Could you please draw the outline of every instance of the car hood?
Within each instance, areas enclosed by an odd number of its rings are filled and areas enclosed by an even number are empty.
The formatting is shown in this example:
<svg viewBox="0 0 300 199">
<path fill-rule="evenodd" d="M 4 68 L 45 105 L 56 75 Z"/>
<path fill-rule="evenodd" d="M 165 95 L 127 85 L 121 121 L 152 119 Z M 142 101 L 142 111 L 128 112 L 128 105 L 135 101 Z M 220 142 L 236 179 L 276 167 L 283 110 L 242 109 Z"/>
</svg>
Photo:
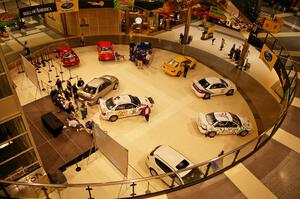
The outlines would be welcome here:
<svg viewBox="0 0 300 199">
<path fill-rule="evenodd" d="M 251 121 L 247 118 L 239 116 L 239 118 L 241 122 L 242 127 L 249 131 L 251 131 L 253 128 Z"/>
<path fill-rule="evenodd" d="M 107 107 L 105 102 L 107 102 L 105 100 L 101 99 L 99 99 L 99 107 L 98 105 L 100 112 L 105 113 L 109 111 L 109 109 Z"/>
<path fill-rule="evenodd" d="M 198 118 L 198 125 L 203 126 L 201 127 L 206 127 L 210 125 L 207 121 L 206 119 L 206 115 L 202 113 L 199 113 Z"/>
</svg>

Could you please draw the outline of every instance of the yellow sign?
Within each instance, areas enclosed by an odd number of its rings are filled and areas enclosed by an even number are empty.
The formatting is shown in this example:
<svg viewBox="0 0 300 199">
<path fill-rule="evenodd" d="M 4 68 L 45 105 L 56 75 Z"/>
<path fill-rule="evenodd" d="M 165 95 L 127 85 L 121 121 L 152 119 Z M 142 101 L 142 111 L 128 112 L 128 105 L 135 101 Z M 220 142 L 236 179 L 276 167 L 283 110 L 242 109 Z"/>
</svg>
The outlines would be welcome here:
<svg viewBox="0 0 300 199">
<path fill-rule="evenodd" d="M 276 62 L 278 57 L 270 50 L 266 44 L 264 44 L 259 56 L 260 58 L 261 59 L 267 64 L 270 71 L 272 70 Z"/>
<path fill-rule="evenodd" d="M 73 12 L 77 12 L 79 11 L 79 7 L 78 0 L 59 0 L 61 1 L 56 1 L 57 11 L 60 13 Z"/>
</svg>

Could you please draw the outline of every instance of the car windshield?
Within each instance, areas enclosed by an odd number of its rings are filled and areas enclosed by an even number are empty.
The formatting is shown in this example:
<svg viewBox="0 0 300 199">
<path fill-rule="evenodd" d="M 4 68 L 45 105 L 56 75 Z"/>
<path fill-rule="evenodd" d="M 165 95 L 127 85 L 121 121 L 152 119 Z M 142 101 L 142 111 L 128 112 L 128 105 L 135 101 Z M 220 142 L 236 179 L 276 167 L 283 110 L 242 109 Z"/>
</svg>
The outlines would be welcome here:
<svg viewBox="0 0 300 199">
<path fill-rule="evenodd" d="M 214 113 L 210 113 L 206 115 L 206 119 L 208 123 L 212 125 L 213 124 L 217 121 L 214 115 Z"/>
<path fill-rule="evenodd" d="M 203 88 L 207 88 L 210 84 L 205 80 L 207 79 L 201 79 L 203 80 L 199 80 L 198 82 Z"/>
<path fill-rule="evenodd" d="M 203 174 L 199 168 L 193 168 L 188 174 L 183 177 L 182 178 L 182 179 L 185 185 L 186 184 L 192 182 L 199 179 L 203 176 Z"/>
<path fill-rule="evenodd" d="M 83 90 L 85 92 L 91 94 L 95 94 L 96 92 L 96 88 L 88 85 L 86 85 Z"/>
<path fill-rule="evenodd" d="M 111 48 L 107 47 L 101 47 L 101 53 L 110 53 L 111 52 Z"/>
<path fill-rule="evenodd" d="M 173 59 L 169 61 L 168 64 L 173 66 L 174 67 L 178 67 L 179 63 L 177 62 Z"/>
<path fill-rule="evenodd" d="M 75 56 L 75 54 L 71 52 L 68 52 L 64 53 L 63 57 L 64 55 L 64 58 L 71 58 Z"/>
<path fill-rule="evenodd" d="M 105 103 L 107 107 L 110 111 L 115 105 L 115 104 L 113 100 L 113 98 L 110 98 L 107 100 L 106 101 Z"/>
<path fill-rule="evenodd" d="M 176 166 L 176 167 L 178 170 L 186 168 L 189 164 L 189 162 L 188 161 L 184 159 L 185 160 L 183 160 L 177 165 Z"/>
<path fill-rule="evenodd" d="M 233 122 L 240 126 L 241 126 L 241 122 L 238 116 L 232 113 L 229 114 L 232 116 Z"/>
<path fill-rule="evenodd" d="M 129 95 L 130 98 L 132 103 L 136 105 L 140 105 L 140 99 L 139 101 L 138 97 Z"/>
<path fill-rule="evenodd" d="M 220 79 L 223 84 L 227 87 L 228 87 L 228 84 L 222 79 Z"/>
</svg>

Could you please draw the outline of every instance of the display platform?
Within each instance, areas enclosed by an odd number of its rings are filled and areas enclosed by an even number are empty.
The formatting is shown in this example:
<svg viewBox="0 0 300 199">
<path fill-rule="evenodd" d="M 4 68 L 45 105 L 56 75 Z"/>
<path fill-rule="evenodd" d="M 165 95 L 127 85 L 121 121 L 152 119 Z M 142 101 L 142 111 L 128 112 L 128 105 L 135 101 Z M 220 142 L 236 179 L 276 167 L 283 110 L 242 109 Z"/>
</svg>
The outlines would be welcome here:
<svg viewBox="0 0 300 199">
<path fill-rule="evenodd" d="M 92 137 L 86 132 L 84 130 L 77 132 L 76 129 L 68 128 L 63 129 L 61 133 L 55 137 L 51 134 L 43 124 L 41 117 L 42 116 L 50 112 L 51 112 L 52 118 L 58 118 L 62 122 L 66 120 L 67 116 L 65 112 L 58 113 L 56 108 L 51 101 L 50 97 L 46 96 L 36 101 L 23 106 L 24 112 L 28 122 L 34 140 L 42 161 L 45 170 L 48 174 L 55 173 L 61 168 L 68 164 L 75 159 L 82 156 L 84 154 L 89 151 L 92 145 Z M 57 127 L 61 128 L 61 124 Z"/>
</svg>

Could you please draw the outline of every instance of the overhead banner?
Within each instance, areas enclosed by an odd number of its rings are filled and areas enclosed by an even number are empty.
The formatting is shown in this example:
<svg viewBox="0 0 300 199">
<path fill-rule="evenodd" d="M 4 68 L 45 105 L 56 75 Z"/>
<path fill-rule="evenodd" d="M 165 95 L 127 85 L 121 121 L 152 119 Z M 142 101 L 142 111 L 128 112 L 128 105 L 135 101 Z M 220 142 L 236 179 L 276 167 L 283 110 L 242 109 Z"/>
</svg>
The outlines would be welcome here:
<svg viewBox="0 0 300 199">
<path fill-rule="evenodd" d="M 116 9 L 123 10 L 132 10 L 134 6 L 134 0 L 114 0 L 114 6 Z"/>
<path fill-rule="evenodd" d="M 270 71 L 272 70 L 276 62 L 278 57 L 272 52 L 266 44 L 264 44 L 260 53 L 260 59 L 261 59 L 267 64 Z"/>
<path fill-rule="evenodd" d="M 111 0 L 79 0 L 79 8 L 110 8 L 114 7 L 114 2 Z"/>
<path fill-rule="evenodd" d="M 57 12 L 58 11 L 60 13 L 74 12 L 78 12 L 79 10 L 78 0 L 58 0 L 60 1 L 56 1 Z"/>
<path fill-rule="evenodd" d="M 26 7 L 22 8 L 19 9 L 19 15 L 21 18 L 35 15 L 40 14 L 48 13 L 51 12 L 55 12 L 57 11 L 56 4 L 54 3 L 51 3 L 47 4 L 43 4 L 35 6 Z"/>
</svg>

